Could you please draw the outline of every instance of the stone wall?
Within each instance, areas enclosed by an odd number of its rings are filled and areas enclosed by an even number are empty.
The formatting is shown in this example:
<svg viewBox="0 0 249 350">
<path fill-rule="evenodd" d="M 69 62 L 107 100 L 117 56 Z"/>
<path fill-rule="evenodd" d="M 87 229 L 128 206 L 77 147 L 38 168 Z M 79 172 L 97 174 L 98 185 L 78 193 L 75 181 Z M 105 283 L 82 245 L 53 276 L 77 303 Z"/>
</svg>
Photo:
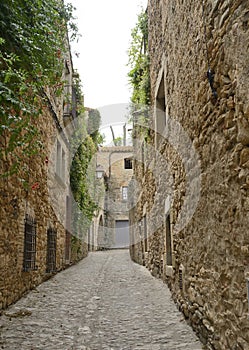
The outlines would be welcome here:
<svg viewBox="0 0 249 350">
<path fill-rule="evenodd" d="M 41 282 L 46 272 L 46 239 L 47 229 L 51 227 L 57 230 L 58 243 L 56 256 L 58 269 L 62 268 L 63 264 L 64 252 L 65 231 L 58 222 L 49 202 L 49 194 L 47 188 L 47 173 L 50 159 L 49 156 L 49 148 L 45 142 L 45 135 L 51 141 L 56 134 L 55 129 L 49 113 L 44 113 L 41 118 L 46 124 L 46 130 L 40 133 L 44 148 L 42 153 L 32 157 L 33 158 L 23 160 L 23 166 L 25 163 L 28 168 L 28 173 L 23 172 L 8 178 L 1 182 L 1 211 L 0 215 L 1 219 L 1 277 L 0 286 L 1 284 L 0 306 L 4 308 L 18 299 L 25 292 Z M 25 218 L 26 214 L 36 220 L 37 237 L 36 256 L 36 270 L 25 272 L 23 268 L 24 250 L 24 232 Z M 20 180 L 23 177 L 27 182 L 27 190 Z"/>
<path fill-rule="evenodd" d="M 147 266 L 155 276 L 163 278 L 169 285 L 175 300 L 204 343 L 211 349 L 249 349 L 249 334 L 247 280 L 249 276 L 249 237 L 248 233 L 249 211 L 248 193 L 249 189 L 249 116 L 248 92 L 249 88 L 249 36 L 249 1 L 204 1 L 204 15 L 202 4 L 187 0 L 179 2 L 150 0 L 148 8 L 149 24 L 149 47 L 151 66 L 152 103 L 154 108 L 151 114 L 151 124 L 157 133 L 151 132 L 153 146 L 146 144 L 149 150 L 147 158 L 147 174 L 140 176 L 142 166 L 138 164 L 134 175 L 144 190 L 133 200 L 137 203 L 131 213 L 131 219 L 134 223 L 133 235 L 135 244 L 131 250 L 133 259 Z M 214 87 L 218 97 L 213 93 L 207 77 L 208 61 L 214 74 Z M 145 250 L 143 221 L 145 216 L 148 241 Z M 140 143 L 134 153 L 142 152 Z"/>
<path fill-rule="evenodd" d="M 39 153 L 28 157 L 20 153 L 22 164 L 17 174 L 0 179 L 0 275 L 0 309 L 5 308 L 20 298 L 23 294 L 65 267 L 77 261 L 87 254 L 87 244 L 74 238 L 75 244 L 71 247 L 70 221 L 71 201 L 69 177 L 70 156 L 69 143 L 72 128 L 65 128 L 65 119 L 63 113 L 63 95 L 56 100 L 54 91 L 47 91 L 43 98 L 47 100 L 47 104 L 43 103 L 42 112 L 39 118 L 33 121 L 34 125 L 38 130 L 37 140 L 41 146 Z M 34 266 L 24 269 L 24 244 L 25 220 L 27 215 L 36 222 L 36 249 Z M 48 265 L 47 258 L 48 243 L 47 234 L 49 228 L 57 231 L 55 260 L 52 268 Z M 1 171 L 8 166 L 7 162 L 0 165 Z M 71 61 L 67 62 L 72 76 L 72 68 Z M 60 156 L 58 159 L 58 142 L 60 146 Z M 10 164 L 12 161 L 10 154 L 8 157 Z"/>
</svg>

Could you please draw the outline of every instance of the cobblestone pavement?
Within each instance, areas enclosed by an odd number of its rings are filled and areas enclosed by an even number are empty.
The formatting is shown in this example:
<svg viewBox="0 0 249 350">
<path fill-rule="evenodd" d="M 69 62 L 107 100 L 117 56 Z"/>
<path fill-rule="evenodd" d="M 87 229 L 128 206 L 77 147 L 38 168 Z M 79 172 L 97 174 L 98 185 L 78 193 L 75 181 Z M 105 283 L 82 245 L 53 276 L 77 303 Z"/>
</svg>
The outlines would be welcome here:
<svg viewBox="0 0 249 350">
<path fill-rule="evenodd" d="M 193 350 L 201 350 L 202 346 L 191 329 L 186 323 L 176 307 L 165 284 L 151 276 L 145 268 L 134 263 L 130 260 L 128 251 L 122 250 L 90 253 L 88 257 L 76 265 L 62 272 L 39 286 L 8 309 L 0 319 L 0 348 L 12 350 L 18 349 L 29 350 L 45 349 L 50 350 L 159 350 L 174 350 L 178 349 Z"/>
</svg>

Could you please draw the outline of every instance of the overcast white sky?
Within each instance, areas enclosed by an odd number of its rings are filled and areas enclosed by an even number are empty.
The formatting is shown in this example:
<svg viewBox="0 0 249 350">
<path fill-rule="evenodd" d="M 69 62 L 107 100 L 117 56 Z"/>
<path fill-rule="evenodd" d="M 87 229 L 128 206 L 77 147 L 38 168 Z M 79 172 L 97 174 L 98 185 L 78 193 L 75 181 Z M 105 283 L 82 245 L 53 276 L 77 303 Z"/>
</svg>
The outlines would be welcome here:
<svg viewBox="0 0 249 350">
<path fill-rule="evenodd" d="M 76 7 L 75 16 L 76 14 L 80 34 L 82 35 L 78 43 L 72 44 L 72 54 L 75 68 L 79 71 L 83 86 L 83 90 L 85 97 L 85 106 L 95 108 L 106 106 L 113 104 L 128 103 L 130 96 L 127 77 L 128 67 L 126 67 L 128 60 L 127 51 L 129 47 L 131 29 L 135 26 L 137 19 L 137 14 L 140 13 L 142 8 L 145 9 L 147 5 L 147 0 L 68 0 Z M 79 58 L 74 54 L 79 52 Z"/>
</svg>

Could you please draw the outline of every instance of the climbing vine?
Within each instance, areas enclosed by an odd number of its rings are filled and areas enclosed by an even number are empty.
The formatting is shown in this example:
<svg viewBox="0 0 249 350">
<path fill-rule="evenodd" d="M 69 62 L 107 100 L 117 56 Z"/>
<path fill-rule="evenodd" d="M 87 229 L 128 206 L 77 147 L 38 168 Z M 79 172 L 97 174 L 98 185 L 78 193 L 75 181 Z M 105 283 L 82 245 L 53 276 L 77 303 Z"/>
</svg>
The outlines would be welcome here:
<svg viewBox="0 0 249 350">
<path fill-rule="evenodd" d="M 101 138 L 99 133 L 100 119 L 101 119 L 99 111 L 91 109 L 91 114 L 97 118 L 94 122 L 89 116 L 87 121 L 86 114 L 81 114 L 78 119 L 78 126 L 72 142 L 72 152 L 74 156 L 72 162 L 70 174 L 70 179 L 71 189 L 74 197 L 73 214 L 72 222 L 74 235 L 82 240 L 86 234 L 95 212 L 98 208 L 98 190 L 96 190 L 95 175 L 96 165 L 94 156 L 96 153 L 98 145 L 98 140 Z M 80 250 L 82 248 L 78 240 L 74 236 L 72 240 L 72 246 L 76 247 Z M 89 108 L 88 110 L 88 115 L 89 115 Z"/>
<path fill-rule="evenodd" d="M 130 47 L 128 53 L 129 58 L 128 63 L 130 70 L 128 74 L 129 82 L 132 88 L 131 102 L 135 104 L 148 105 L 150 102 L 150 86 L 149 67 L 148 44 L 148 19 L 147 12 L 142 11 L 138 16 L 137 24 L 133 29 L 131 33 L 131 42 Z"/>
<path fill-rule="evenodd" d="M 147 11 L 142 11 L 138 16 L 137 22 L 131 33 L 131 42 L 128 54 L 129 59 L 128 64 L 130 70 L 128 74 L 129 82 L 132 88 L 131 102 L 130 107 L 130 114 L 133 121 L 133 137 L 136 138 L 138 134 L 148 140 L 150 139 L 150 131 L 147 125 L 150 101 L 150 94 L 151 90 L 150 83 L 150 63 L 148 49 L 148 18 Z M 137 113 L 139 110 L 139 116 Z"/>
<path fill-rule="evenodd" d="M 41 146 L 35 137 L 37 130 L 34 126 L 34 121 L 42 112 L 43 101 L 40 93 L 42 88 L 62 85 L 63 56 L 67 49 L 66 38 L 69 29 L 73 37 L 77 34 L 77 29 L 73 21 L 72 13 L 73 9 L 71 5 L 64 5 L 63 1 L 53 0 L 3 0 L 0 4 L 0 121 L 0 149 L 1 173 L 5 176 L 18 172 L 23 158 L 38 151 Z"/>
</svg>

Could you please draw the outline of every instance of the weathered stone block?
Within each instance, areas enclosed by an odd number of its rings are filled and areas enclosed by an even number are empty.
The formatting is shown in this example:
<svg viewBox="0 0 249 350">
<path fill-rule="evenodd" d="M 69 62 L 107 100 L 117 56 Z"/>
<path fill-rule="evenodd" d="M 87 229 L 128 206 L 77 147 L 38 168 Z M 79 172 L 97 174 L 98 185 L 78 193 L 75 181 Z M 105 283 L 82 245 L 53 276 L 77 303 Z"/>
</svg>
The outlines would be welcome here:
<svg viewBox="0 0 249 350">
<path fill-rule="evenodd" d="M 244 118 L 240 118 L 238 121 L 238 130 L 237 141 L 245 146 L 249 146 L 249 125 L 248 121 Z"/>
<path fill-rule="evenodd" d="M 249 161 L 249 146 L 248 148 L 244 148 L 241 152 L 240 157 L 240 166 L 242 166 Z"/>
<path fill-rule="evenodd" d="M 184 0 L 184 15 L 182 5 L 175 3 L 175 16 L 169 16 L 169 2 L 165 2 L 163 15 L 158 1 L 150 0 L 148 9 L 149 21 L 149 51 L 151 58 L 151 68 L 152 105 L 157 104 L 158 94 L 157 87 L 161 84 L 159 72 L 164 72 L 164 80 L 165 102 L 171 118 L 180 123 L 191 139 L 200 158 L 201 166 L 201 188 L 196 211 L 188 224 L 179 232 L 175 233 L 173 223 L 176 224 L 186 198 L 186 170 L 181 164 L 184 157 L 175 154 L 167 144 L 160 151 L 170 165 L 174 179 L 173 200 L 171 204 L 174 253 L 176 257 L 176 267 L 183 265 L 186 269 L 184 276 L 186 288 L 182 301 L 177 276 L 166 278 L 185 315 L 198 332 L 209 343 L 210 349 L 235 349 L 237 336 L 242 338 L 247 332 L 243 318 L 248 316 L 244 301 L 245 291 L 244 271 L 249 262 L 246 252 L 248 241 L 248 196 L 249 142 L 248 93 L 249 87 L 248 34 L 242 19 L 249 9 L 247 2 L 213 1 L 212 6 L 208 2 L 204 4 L 207 23 L 207 44 L 211 67 L 215 73 L 214 86 L 219 96 L 214 102 L 206 74 L 208 65 L 205 46 L 201 39 L 204 35 L 202 7 L 189 0 Z M 152 236 L 151 243 L 151 267 L 165 250 L 165 237 L 163 229 L 161 241 Z M 152 196 L 166 191 L 167 181 L 162 180 L 148 191 L 143 190 L 142 204 L 151 201 Z M 152 221 L 158 222 L 163 216 L 161 212 L 163 196 L 154 201 Z M 162 14 L 168 29 L 162 32 L 160 24 Z M 189 30 L 180 34 L 177 29 L 179 22 Z M 200 325 L 197 309 L 203 316 L 204 323 Z M 182 146 L 183 142 L 177 134 L 175 138 Z M 149 179 L 145 176 L 144 180 L 145 188 L 149 183 Z M 154 162 L 161 173 L 160 161 Z M 141 216 L 141 208 L 136 207 L 137 214 Z M 212 344 L 212 334 L 213 330 L 216 336 Z M 193 203 L 191 196 L 191 202 L 186 207 L 190 209 Z M 190 159 L 188 163 L 191 169 L 193 163 Z M 190 186 L 191 190 L 196 190 L 196 186 Z M 198 55 L 195 54 L 198 44 Z M 231 339 L 227 343 L 227 335 Z M 232 333 L 225 333 L 230 329 Z"/>
</svg>

